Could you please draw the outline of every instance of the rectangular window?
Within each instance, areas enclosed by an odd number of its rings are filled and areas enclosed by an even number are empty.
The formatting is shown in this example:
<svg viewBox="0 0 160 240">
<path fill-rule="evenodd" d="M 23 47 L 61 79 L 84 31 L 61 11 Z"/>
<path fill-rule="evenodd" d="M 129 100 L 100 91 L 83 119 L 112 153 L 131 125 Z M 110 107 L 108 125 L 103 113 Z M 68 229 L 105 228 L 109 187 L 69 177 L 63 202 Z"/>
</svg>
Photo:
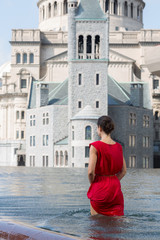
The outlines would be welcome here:
<svg viewBox="0 0 160 240">
<path fill-rule="evenodd" d="M 81 108 L 82 106 L 82 102 L 80 101 L 78 101 L 78 108 Z"/>
<path fill-rule="evenodd" d="M 22 89 L 27 87 L 26 82 L 27 82 L 26 79 L 21 79 L 21 87 Z"/>
<path fill-rule="evenodd" d="M 129 168 L 135 168 L 136 166 L 136 156 L 130 156 L 129 159 Z"/>
<path fill-rule="evenodd" d="M 32 156 L 30 156 L 30 166 L 32 166 Z"/>
<path fill-rule="evenodd" d="M 96 108 L 99 108 L 99 101 L 96 101 Z"/>
<path fill-rule="evenodd" d="M 17 129 L 16 134 L 16 139 L 19 139 L 19 131 Z"/>
<path fill-rule="evenodd" d="M 32 136 L 30 136 L 30 146 L 32 146 Z"/>
<path fill-rule="evenodd" d="M 89 164 L 87 163 L 85 163 L 85 168 L 87 168 Z"/>
<path fill-rule="evenodd" d="M 72 158 L 74 158 L 74 147 L 72 147 Z"/>
<path fill-rule="evenodd" d="M 43 136 L 43 146 L 45 146 L 45 140 L 46 136 L 44 134 Z"/>
<path fill-rule="evenodd" d="M 153 89 L 158 89 L 159 85 L 159 80 L 155 79 L 153 81 Z"/>
<path fill-rule="evenodd" d="M 96 85 L 99 85 L 99 74 L 96 74 Z"/>
<path fill-rule="evenodd" d="M 24 131 L 21 131 L 21 139 L 24 139 Z"/>
<path fill-rule="evenodd" d="M 33 121 L 33 126 L 35 126 L 35 118 Z"/>
<path fill-rule="evenodd" d="M 14 155 L 16 155 L 16 153 L 18 149 L 19 148 L 15 148 L 14 151 Z"/>
<path fill-rule="evenodd" d="M 25 117 L 25 112 L 23 110 L 21 113 L 21 119 L 24 119 Z"/>
<path fill-rule="evenodd" d="M 143 127 L 149 127 L 149 116 L 145 115 L 143 115 Z"/>
<path fill-rule="evenodd" d="M 33 146 L 35 146 L 35 136 L 33 136 Z"/>
<path fill-rule="evenodd" d="M 48 156 L 46 156 L 46 167 L 48 167 Z"/>
<path fill-rule="evenodd" d="M 43 156 L 43 167 L 45 167 L 45 156 Z"/>
<path fill-rule="evenodd" d="M 129 146 L 131 147 L 135 147 L 136 143 L 136 136 L 134 135 L 130 135 L 129 138 Z"/>
<path fill-rule="evenodd" d="M 30 120 L 30 126 L 32 126 L 32 120 Z"/>
<path fill-rule="evenodd" d="M 49 118 L 46 118 L 46 123 L 48 126 L 49 122 Z"/>
<path fill-rule="evenodd" d="M 19 111 L 16 111 L 16 118 L 18 121 L 19 117 Z"/>
<path fill-rule="evenodd" d="M 134 113 L 130 113 L 129 116 L 129 125 L 131 125 L 135 126 L 136 124 L 136 114 Z"/>
<path fill-rule="evenodd" d="M 149 137 L 145 136 L 143 136 L 143 147 L 144 147 L 148 148 L 149 146 Z"/>
<path fill-rule="evenodd" d="M 149 157 L 143 157 L 143 168 L 149 168 Z"/>
<path fill-rule="evenodd" d="M 82 74 L 79 74 L 78 77 L 78 85 L 82 85 Z"/>
<path fill-rule="evenodd" d="M 50 136 L 46 135 L 46 146 L 48 146 L 48 143 L 49 137 Z"/>
<path fill-rule="evenodd" d="M 72 131 L 72 140 L 74 140 L 74 131 Z"/>
<path fill-rule="evenodd" d="M 33 166 L 35 166 L 35 156 L 33 156 Z"/>
<path fill-rule="evenodd" d="M 86 146 L 85 149 L 85 158 L 88 158 L 89 156 L 89 146 Z"/>
</svg>

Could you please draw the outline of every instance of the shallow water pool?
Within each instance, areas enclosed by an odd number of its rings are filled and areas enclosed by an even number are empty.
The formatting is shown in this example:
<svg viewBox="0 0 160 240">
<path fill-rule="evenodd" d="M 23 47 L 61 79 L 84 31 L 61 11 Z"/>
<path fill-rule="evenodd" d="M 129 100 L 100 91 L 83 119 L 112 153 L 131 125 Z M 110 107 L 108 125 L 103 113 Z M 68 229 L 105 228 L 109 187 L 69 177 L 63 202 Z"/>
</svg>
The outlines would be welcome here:
<svg viewBox="0 0 160 240">
<path fill-rule="evenodd" d="M 70 234 L 81 237 L 83 239 L 91 239 L 100 240 L 107 239 L 111 240 L 126 239 L 128 240 L 133 239 L 146 239 L 150 240 L 155 239 L 160 239 L 160 169 L 136 170 L 128 170 L 127 174 L 122 181 L 122 190 L 124 194 L 125 204 L 125 216 L 120 218 L 112 217 L 91 217 L 89 209 L 89 201 L 86 196 L 89 185 L 87 177 L 87 169 L 83 169 L 33 168 L 27 168 L 23 167 L 15 168 L 4 168 L 0 167 L 0 215 L 1 219 L 13 220 L 29 224 L 53 231 Z"/>
</svg>

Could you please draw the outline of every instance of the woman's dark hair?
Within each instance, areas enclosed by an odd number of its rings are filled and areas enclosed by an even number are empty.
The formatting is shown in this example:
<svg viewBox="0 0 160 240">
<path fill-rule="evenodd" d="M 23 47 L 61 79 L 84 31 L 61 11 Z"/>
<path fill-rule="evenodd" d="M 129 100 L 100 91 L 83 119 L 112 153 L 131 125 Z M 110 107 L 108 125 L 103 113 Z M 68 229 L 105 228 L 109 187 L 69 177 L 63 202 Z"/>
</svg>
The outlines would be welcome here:
<svg viewBox="0 0 160 240">
<path fill-rule="evenodd" d="M 112 119 L 108 116 L 102 116 L 98 119 L 97 123 L 98 127 L 101 127 L 102 129 L 107 135 L 111 133 L 114 129 L 114 123 Z"/>
</svg>

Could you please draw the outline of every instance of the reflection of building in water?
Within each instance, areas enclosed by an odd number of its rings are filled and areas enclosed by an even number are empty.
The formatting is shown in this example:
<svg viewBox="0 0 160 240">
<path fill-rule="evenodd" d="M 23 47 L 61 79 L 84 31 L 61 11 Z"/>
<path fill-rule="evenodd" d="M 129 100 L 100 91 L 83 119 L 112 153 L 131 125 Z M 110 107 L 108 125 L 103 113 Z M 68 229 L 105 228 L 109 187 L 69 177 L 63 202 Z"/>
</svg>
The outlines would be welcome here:
<svg viewBox="0 0 160 240">
<path fill-rule="evenodd" d="M 18 166 L 20 156 L 25 156 L 25 138 L 26 140 L 26 166 L 77 166 L 85 167 L 88 163 L 89 142 L 96 140 L 96 119 L 100 115 L 109 113 L 115 121 L 117 126 L 114 137 L 124 146 L 125 155 L 128 167 L 152 167 L 152 110 L 155 100 L 152 96 L 153 82 L 157 92 L 159 77 L 153 76 L 146 66 L 145 54 L 147 49 L 152 48 L 160 41 L 160 30 L 143 30 L 143 10 L 145 5 L 142 0 L 125 1 L 121 0 L 117 1 L 100 0 L 101 10 L 98 4 L 98 0 L 92 0 L 92 4 L 88 1 L 81 0 L 79 5 L 76 0 L 68 1 L 62 1 L 58 0 L 52 3 L 48 0 L 42 0 L 38 2 L 39 14 L 39 30 L 12 30 L 11 44 L 12 48 L 11 69 L 2 69 L 0 77 L 2 84 L 0 95 L 0 146 L 2 150 L 0 165 L 7 165 Z M 107 31 L 108 23 L 107 10 L 110 14 L 110 33 L 108 37 Z M 110 42 L 109 63 L 107 54 L 108 38 Z M 71 23 L 68 30 L 68 20 Z M 110 75 L 107 80 L 107 70 Z M 156 119 L 156 129 L 159 127 Z M 158 106 L 154 109 L 158 112 Z M 108 80 L 108 88 L 106 85 Z"/>
</svg>

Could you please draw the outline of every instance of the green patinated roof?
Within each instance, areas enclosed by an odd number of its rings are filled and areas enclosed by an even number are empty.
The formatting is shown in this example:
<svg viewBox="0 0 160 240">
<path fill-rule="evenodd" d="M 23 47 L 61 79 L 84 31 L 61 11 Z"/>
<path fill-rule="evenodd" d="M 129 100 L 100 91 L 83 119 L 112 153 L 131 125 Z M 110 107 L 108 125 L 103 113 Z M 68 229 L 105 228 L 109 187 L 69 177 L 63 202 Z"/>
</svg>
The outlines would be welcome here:
<svg viewBox="0 0 160 240">
<path fill-rule="evenodd" d="M 68 145 L 68 137 L 65 138 L 55 143 L 55 145 Z"/>
<path fill-rule="evenodd" d="M 76 19 L 92 19 L 101 20 L 105 20 L 107 19 L 101 8 L 98 0 L 81 0 L 77 10 Z"/>
</svg>

